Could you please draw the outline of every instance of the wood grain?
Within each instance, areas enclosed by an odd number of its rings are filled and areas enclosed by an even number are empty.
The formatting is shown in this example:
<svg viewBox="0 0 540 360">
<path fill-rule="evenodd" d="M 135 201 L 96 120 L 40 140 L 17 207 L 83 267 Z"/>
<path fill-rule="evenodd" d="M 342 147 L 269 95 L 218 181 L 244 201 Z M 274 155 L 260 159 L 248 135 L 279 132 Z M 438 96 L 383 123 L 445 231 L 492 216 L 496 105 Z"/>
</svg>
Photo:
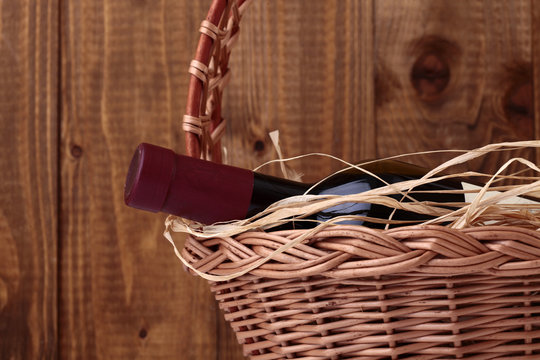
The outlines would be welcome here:
<svg viewBox="0 0 540 360">
<path fill-rule="evenodd" d="M 218 310 L 206 283 L 185 273 L 162 234 L 165 216 L 127 208 L 123 203 L 123 185 L 128 165 L 136 146 L 143 141 L 181 150 L 180 123 L 187 94 L 187 68 L 195 46 L 197 23 L 204 18 L 209 2 L 193 3 L 173 1 L 108 1 L 64 2 L 62 8 L 62 96 L 61 191 L 61 230 L 60 357 L 87 359 L 218 359 Z"/>
<path fill-rule="evenodd" d="M 376 24 L 375 29 L 377 68 L 377 144 L 378 156 L 386 156 L 404 152 L 412 152 L 437 149 L 468 149 L 493 142 L 512 141 L 534 138 L 534 119 L 524 102 L 530 101 L 530 95 L 524 95 L 523 85 L 531 78 L 532 70 L 531 47 L 531 1 L 452 1 L 430 1 L 418 0 L 398 3 L 384 0 L 376 2 L 375 17 Z M 415 88 L 412 79 L 414 64 L 426 55 L 432 56 L 447 64 L 449 71 L 449 82 L 441 91 L 427 96 Z M 492 171 L 511 154 L 491 157 L 490 162 L 477 163 L 475 170 L 482 169 Z M 442 75 L 441 70 L 426 63 L 424 67 L 426 86 L 436 81 L 428 77 Z M 443 160 L 440 156 L 421 157 L 422 166 L 431 167 Z M 535 158 L 530 151 L 512 154 Z"/>
<path fill-rule="evenodd" d="M 531 41 L 532 45 L 532 70 L 533 74 L 532 78 L 533 88 L 533 111 L 535 123 L 534 135 L 535 139 L 540 139 L 540 3 L 532 1 L 532 10 L 531 14 L 532 20 L 532 37 Z M 536 153 L 536 164 L 540 163 L 540 149 Z"/>
<path fill-rule="evenodd" d="M 241 351 L 204 281 L 187 275 L 162 236 L 164 216 L 130 209 L 123 205 L 123 183 L 129 161 L 137 144 L 144 141 L 184 151 L 180 121 L 185 109 L 188 81 L 187 67 L 194 54 L 200 21 L 205 17 L 211 0 L 118 0 L 48 1 L 9 0 L 0 2 L 0 132 L 3 155 L 0 160 L 0 359 L 242 359 Z M 538 138 L 540 134 L 540 6 L 529 0 L 460 1 L 279 0 L 254 2 L 241 24 L 241 36 L 231 58 L 232 80 L 225 92 L 223 115 L 230 122 L 224 142 L 228 163 L 251 168 L 275 157 L 267 133 L 278 128 L 286 157 L 318 151 L 353 160 L 440 148 L 470 148 L 492 142 Z M 331 160 L 309 159 L 292 164 L 310 181 L 341 167 Z M 513 154 L 535 159 L 531 151 L 498 156 L 475 164 L 475 169 L 492 170 Z M 429 168 L 442 160 L 443 156 L 423 156 L 414 160 Z M 277 166 L 264 171 L 279 174 Z"/>
<path fill-rule="evenodd" d="M 0 160 L 0 359 L 55 359 L 57 352 L 57 324 L 56 320 L 57 276 L 57 117 L 58 95 L 57 91 L 58 71 L 58 1 L 8 1 L 0 3 L 0 141 L 2 153 Z"/>
<path fill-rule="evenodd" d="M 224 113 L 230 124 L 225 142 L 230 162 L 239 166 L 252 167 L 276 157 L 268 135 L 270 131 L 279 130 L 286 157 L 314 152 L 332 154 L 352 161 L 375 156 L 375 146 L 373 48 L 373 3 L 369 1 L 307 1 L 255 1 L 242 21 L 241 39 L 231 58 L 232 80 L 224 97 Z M 313 180 L 341 166 L 337 163 L 326 159 L 299 160 L 294 166 L 304 173 L 306 180 Z M 268 171 L 277 173 L 277 167 Z"/>
</svg>

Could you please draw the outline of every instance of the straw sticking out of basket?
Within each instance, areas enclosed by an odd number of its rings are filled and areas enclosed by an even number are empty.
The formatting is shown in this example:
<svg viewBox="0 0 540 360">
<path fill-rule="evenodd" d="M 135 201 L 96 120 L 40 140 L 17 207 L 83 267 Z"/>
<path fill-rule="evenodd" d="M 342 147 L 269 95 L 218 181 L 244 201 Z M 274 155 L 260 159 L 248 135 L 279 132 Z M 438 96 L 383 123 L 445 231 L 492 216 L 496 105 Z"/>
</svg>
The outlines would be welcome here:
<svg viewBox="0 0 540 360">
<path fill-rule="evenodd" d="M 486 221 L 497 221 L 499 225 L 511 224 L 536 229 L 540 226 L 540 219 L 533 214 L 539 211 L 534 205 L 522 203 L 517 204 L 505 200 L 514 199 L 518 196 L 528 196 L 537 197 L 540 193 L 540 176 L 526 177 L 515 175 L 504 175 L 504 171 L 513 163 L 519 162 L 527 169 L 533 170 L 540 175 L 540 168 L 528 160 L 520 158 L 510 159 L 493 174 L 488 174 L 470 171 L 443 175 L 439 175 L 452 166 L 473 160 L 496 151 L 513 150 L 517 148 L 540 147 L 540 140 L 508 143 L 493 144 L 477 149 L 467 151 L 433 169 L 420 179 L 391 184 L 362 193 L 347 195 L 309 195 L 293 197 L 274 204 L 262 212 L 248 219 L 222 224 L 215 224 L 204 226 L 173 217 L 167 220 L 173 231 L 185 232 L 199 237 L 232 236 L 253 229 L 263 229 L 273 227 L 293 218 L 298 221 L 311 221 L 302 219 L 309 215 L 341 203 L 352 202 L 367 202 L 437 217 L 424 223 L 429 224 L 449 223 L 448 227 L 459 228 L 481 225 Z M 472 203 L 455 204 L 459 209 L 454 211 L 447 208 L 447 204 L 411 202 L 398 202 L 388 195 L 399 194 L 405 197 L 414 195 L 416 187 L 443 179 L 465 177 L 478 178 L 486 184 L 483 188 L 464 190 L 447 191 L 451 192 L 476 194 Z M 503 180 L 520 180 L 523 184 L 513 185 L 497 186 L 498 181 Z M 355 165 L 339 160 L 351 167 L 356 168 L 376 177 L 376 175 L 362 169 L 363 164 Z M 377 219 L 382 223 L 393 223 L 393 219 Z M 329 219 L 329 223 L 341 222 L 343 218 Z M 484 196 L 489 192 L 490 197 Z"/>
<path fill-rule="evenodd" d="M 341 221 L 360 218 L 354 215 L 337 217 L 321 223 L 284 244 L 241 270 L 225 276 L 207 274 L 195 268 L 182 256 L 172 234 L 177 233 L 189 234 L 198 239 L 227 238 L 251 231 L 274 227 L 294 219 L 301 222 L 307 216 L 341 203 L 352 202 L 366 202 L 383 205 L 397 209 L 402 209 L 436 217 L 435 219 L 425 221 L 422 225 L 445 224 L 447 228 L 461 229 L 483 225 L 514 226 L 535 230 L 540 227 L 540 209 L 537 203 L 516 203 L 512 201 L 516 196 L 537 195 L 540 188 L 540 177 L 526 177 L 515 175 L 502 175 L 511 163 L 519 162 L 526 168 L 540 173 L 540 169 L 534 164 L 524 159 L 516 158 L 509 160 L 493 175 L 474 172 L 468 172 L 436 176 L 450 167 L 497 151 L 527 147 L 540 147 L 540 141 L 494 144 L 466 152 L 442 164 L 420 179 L 391 184 L 362 193 L 347 195 L 306 195 L 289 198 L 274 204 L 262 212 L 248 219 L 221 224 L 203 225 L 171 216 L 166 221 L 165 237 L 170 241 L 181 261 L 199 275 L 211 281 L 221 281 L 233 279 L 257 268 L 325 229 L 330 229 Z M 458 210 L 448 209 L 447 204 L 414 202 L 400 202 L 388 196 L 394 194 L 400 194 L 404 197 L 414 195 L 416 186 L 446 178 L 465 176 L 487 179 L 486 187 L 468 190 L 447 190 L 475 194 L 474 202 L 453 204 Z M 518 185 L 492 186 L 502 179 L 518 179 L 525 183 Z M 391 219 L 371 219 L 375 221 L 391 224 L 396 222 Z M 362 167 L 347 164 L 354 167 Z"/>
</svg>

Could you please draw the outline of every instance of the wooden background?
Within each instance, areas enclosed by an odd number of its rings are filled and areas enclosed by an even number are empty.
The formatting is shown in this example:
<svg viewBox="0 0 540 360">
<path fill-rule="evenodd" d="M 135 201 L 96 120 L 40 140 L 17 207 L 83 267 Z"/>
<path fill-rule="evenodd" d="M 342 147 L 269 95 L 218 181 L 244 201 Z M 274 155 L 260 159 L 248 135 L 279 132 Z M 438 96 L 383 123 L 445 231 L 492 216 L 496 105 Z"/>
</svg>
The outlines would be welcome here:
<svg viewBox="0 0 540 360">
<path fill-rule="evenodd" d="M 183 136 L 180 125 L 187 95 L 187 69 L 198 39 L 197 30 L 210 1 L 174 0 L 0 0 L 0 297 L 0 359 L 242 359 L 240 349 L 203 281 L 186 274 L 162 235 L 164 215 L 146 213 L 123 206 L 123 180 L 136 144 L 145 141 L 183 151 Z M 231 62 L 233 78 L 224 98 L 224 114 L 231 122 L 224 142 L 230 163 L 248 168 L 275 157 L 266 133 L 279 128 L 286 155 L 320 151 L 353 160 L 441 148 L 470 148 L 492 142 L 540 138 L 540 6 L 532 0 L 455 1 L 329 0 L 265 1 L 255 1 L 242 24 L 242 35 Z M 325 161 L 300 161 L 296 166 L 310 180 L 328 173 L 338 165 Z M 476 164 L 477 169 L 492 170 L 502 158 Z M 425 166 L 434 166 L 442 157 L 415 158 Z M 527 151 L 520 154 L 536 161 L 536 154 Z"/>
</svg>

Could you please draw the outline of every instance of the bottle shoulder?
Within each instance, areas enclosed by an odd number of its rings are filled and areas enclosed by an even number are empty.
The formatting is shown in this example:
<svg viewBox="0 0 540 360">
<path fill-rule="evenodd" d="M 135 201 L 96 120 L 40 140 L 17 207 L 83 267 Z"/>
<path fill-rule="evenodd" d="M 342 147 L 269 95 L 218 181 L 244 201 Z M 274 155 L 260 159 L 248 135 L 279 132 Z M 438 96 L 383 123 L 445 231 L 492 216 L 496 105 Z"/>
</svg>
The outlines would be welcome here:
<svg viewBox="0 0 540 360">
<path fill-rule="evenodd" d="M 423 176 L 430 171 L 427 168 L 417 165 L 396 160 L 376 160 L 371 162 L 369 161 L 364 161 L 365 165 L 361 165 L 360 167 L 365 170 L 375 174 L 389 174 L 400 175 L 415 178 Z M 361 170 L 354 169 L 349 170 L 354 172 L 358 172 Z"/>
</svg>

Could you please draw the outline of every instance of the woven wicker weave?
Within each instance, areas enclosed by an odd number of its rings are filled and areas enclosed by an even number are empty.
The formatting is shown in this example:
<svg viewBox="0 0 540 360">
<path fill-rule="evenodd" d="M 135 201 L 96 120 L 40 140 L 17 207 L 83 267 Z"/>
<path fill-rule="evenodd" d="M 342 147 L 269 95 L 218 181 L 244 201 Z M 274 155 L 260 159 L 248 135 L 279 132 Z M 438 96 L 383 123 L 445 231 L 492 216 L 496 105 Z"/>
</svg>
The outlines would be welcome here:
<svg viewBox="0 0 540 360">
<path fill-rule="evenodd" d="M 250 359 L 353 359 L 364 360 L 387 359 L 476 359 L 540 359 L 540 232 L 513 227 L 481 227 L 459 230 L 436 226 L 413 226 L 384 231 L 355 226 L 334 226 L 320 231 L 256 269 L 231 281 L 211 284 L 211 289 Z M 215 0 L 201 26 L 201 36 L 195 58 L 190 67 L 191 78 L 184 126 L 188 155 L 220 161 L 220 140 L 225 124 L 221 116 L 221 95 L 228 78 L 228 61 L 231 47 L 238 35 L 238 24 L 248 4 L 242 1 Z M 303 234 L 302 230 L 273 232 L 249 232 L 233 238 L 200 239 L 188 238 L 181 255 L 198 270 L 213 275 L 228 274 L 242 270 L 286 243 Z"/>
</svg>

